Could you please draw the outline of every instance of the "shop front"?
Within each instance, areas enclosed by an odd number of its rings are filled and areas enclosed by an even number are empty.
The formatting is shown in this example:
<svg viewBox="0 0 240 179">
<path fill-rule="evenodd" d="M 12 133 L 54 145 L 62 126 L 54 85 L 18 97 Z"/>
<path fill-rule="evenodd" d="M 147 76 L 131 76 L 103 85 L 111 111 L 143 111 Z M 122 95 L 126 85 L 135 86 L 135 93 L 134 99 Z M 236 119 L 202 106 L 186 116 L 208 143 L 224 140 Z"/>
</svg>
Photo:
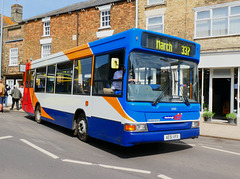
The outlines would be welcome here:
<svg viewBox="0 0 240 179">
<path fill-rule="evenodd" d="M 205 53 L 201 54 L 201 57 L 199 67 L 199 79 L 200 95 L 201 111 L 208 110 L 213 111 L 215 114 L 214 118 L 221 119 L 225 119 L 226 114 L 234 112 L 240 117 L 239 100 L 240 96 L 239 91 L 240 93 L 240 52 L 233 51 L 231 52 L 223 52 Z M 238 124 L 240 122 L 238 118 Z"/>
</svg>

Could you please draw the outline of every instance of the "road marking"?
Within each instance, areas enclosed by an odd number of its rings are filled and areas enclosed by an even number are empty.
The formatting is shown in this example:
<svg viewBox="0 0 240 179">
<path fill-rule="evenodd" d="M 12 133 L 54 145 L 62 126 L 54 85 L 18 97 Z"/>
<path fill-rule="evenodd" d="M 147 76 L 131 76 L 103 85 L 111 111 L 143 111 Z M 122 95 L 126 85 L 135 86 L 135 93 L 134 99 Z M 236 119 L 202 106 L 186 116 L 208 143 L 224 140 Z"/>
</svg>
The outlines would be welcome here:
<svg viewBox="0 0 240 179">
<path fill-rule="evenodd" d="M 5 139 L 12 138 L 14 136 L 3 136 L 5 137 L 0 137 L 0 140 Z"/>
<path fill-rule="evenodd" d="M 93 165 L 95 164 L 87 162 L 72 160 L 66 159 L 62 159 L 63 162 L 76 163 L 76 164 L 89 165 Z"/>
<path fill-rule="evenodd" d="M 43 149 L 39 147 L 24 139 L 20 139 L 21 141 L 35 149 L 53 158 L 54 159 L 58 159 L 59 157 Z"/>
<path fill-rule="evenodd" d="M 165 179 L 173 179 L 169 177 L 162 174 L 161 174 L 157 176 L 158 178 Z"/>
<path fill-rule="evenodd" d="M 147 174 L 151 174 L 151 171 L 143 170 L 135 169 L 120 167 L 107 165 L 99 164 L 98 165 L 102 167 L 107 168 L 118 170 L 127 171 L 141 173 Z"/>
<path fill-rule="evenodd" d="M 204 148 L 213 150 L 222 152 L 231 154 L 238 155 L 240 156 L 240 153 L 238 153 L 230 151 L 220 149 L 216 148 L 209 147 L 207 146 L 201 146 Z"/>
</svg>

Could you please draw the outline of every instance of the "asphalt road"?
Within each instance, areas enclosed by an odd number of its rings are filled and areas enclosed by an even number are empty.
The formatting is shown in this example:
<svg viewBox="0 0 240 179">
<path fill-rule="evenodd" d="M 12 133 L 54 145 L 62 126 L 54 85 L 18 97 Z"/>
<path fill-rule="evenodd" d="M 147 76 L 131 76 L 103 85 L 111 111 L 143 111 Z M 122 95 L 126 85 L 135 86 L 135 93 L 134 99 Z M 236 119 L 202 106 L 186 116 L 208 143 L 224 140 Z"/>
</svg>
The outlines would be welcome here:
<svg viewBox="0 0 240 179">
<path fill-rule="evenodd" d="M 145 144 L 127 148 L 122 147 L 102 141 L 93 139 L 88 143 L 84 143 L 72 136 L 73 132 L 58 126 L 53 125 L 49 123 L 37 124 L 33 119 L 23 112 L 17 112 L 11 111 L 0 115 L 0 179 L 17 179 L 68 178 L 77 178 L 90 179 L 94 178 L 101 179 L 109 178 L 120 179 L 147 178 L 178 179 L 195 178 L 193 179 L 212 178 L 232 178 L 240 178 L 240 141 L 235 141 L 201 137 L 196 139 L 189 139 L 181 141 L 174 141 L 166 143 Z"/>
</svg>

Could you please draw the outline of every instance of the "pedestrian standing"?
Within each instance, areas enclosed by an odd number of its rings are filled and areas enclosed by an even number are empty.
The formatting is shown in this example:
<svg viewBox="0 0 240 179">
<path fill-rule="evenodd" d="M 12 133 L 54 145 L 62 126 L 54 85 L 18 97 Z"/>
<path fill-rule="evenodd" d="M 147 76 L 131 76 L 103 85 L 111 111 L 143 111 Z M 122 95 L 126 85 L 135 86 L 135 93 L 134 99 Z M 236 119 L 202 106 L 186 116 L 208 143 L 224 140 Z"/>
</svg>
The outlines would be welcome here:
<svg viewBox="0 0 240 179">
<path fill-rule="evenodd" d="M 19 100 L 20 100 L 22 96 L 20 90 L 16 87 L 18 86 L 14 85 L 14 89 L 11 91 L 12 101 L 12 106 L 10 110 L 13 110 L 15 103 L 16 103 L 17 110 L 19 110 Z"/>
<path fill-rule="evenodd" d="M 0 112 L 4 113 L 3 112 L 3 101 L 5 93 L 5 86 L 3 84 L 1 78 L 0 81 Z"/>
<path fill-rule="evenodd" d="M 8 97 L 8 91 L 11 89 L 8 85 L 7 83 L 5 89 L 5 94 L 4 99 L 5 107 L 7 107 Z"/>
</svg>

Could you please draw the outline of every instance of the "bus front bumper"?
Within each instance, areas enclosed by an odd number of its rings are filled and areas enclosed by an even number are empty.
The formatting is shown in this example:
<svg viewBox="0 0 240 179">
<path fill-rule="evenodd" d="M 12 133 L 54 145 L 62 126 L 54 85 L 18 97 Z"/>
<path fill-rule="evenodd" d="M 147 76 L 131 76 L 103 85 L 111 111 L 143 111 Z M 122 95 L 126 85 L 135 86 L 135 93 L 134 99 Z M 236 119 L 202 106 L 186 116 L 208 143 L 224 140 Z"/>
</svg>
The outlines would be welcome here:
<svg viewBox="0 0 240 179">
<path fill-rule="evenodd" d="M 131 146 L 136 144 L 145 143 L 163 142 L 168 141 L 185 139 L 190 138 L 197 138 L 199 135 L 199 128 L 192 128 L 190 129 L 179 130 L 169 131 L 163 131 L 145 132 L 128 132 L 124 131 L 123 135 L 122 146 Z"/>
</svg>

